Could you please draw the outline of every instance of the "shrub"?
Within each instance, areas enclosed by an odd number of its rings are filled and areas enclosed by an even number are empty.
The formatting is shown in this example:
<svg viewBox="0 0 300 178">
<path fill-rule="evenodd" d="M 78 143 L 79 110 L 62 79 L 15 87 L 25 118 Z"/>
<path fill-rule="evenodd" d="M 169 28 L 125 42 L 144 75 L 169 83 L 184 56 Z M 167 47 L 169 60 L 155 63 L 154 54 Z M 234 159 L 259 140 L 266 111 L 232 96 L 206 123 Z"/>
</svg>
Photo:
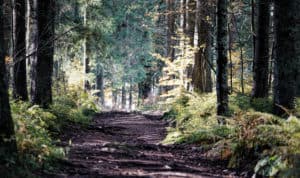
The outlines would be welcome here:
<svg viewBox="0 0 300 178">
<path fill-rule="evenodd" d="M 169 112 L 165 114 L 166 117 L 171 118 L 176 122 L 176 127 L 167 129 L 169 133 L 163 143 L 167 144 L 178 143 L 196 143 L 207 149 L 207 154 L 215 156 L 229 161 L 229 167 L 234 168 L 241 166 L 247 167 L 260 175 L 267 176 L 278 174 L 280 172 L 287 175 L 293 175 L 299 168 L 299 162 L 295 161 L 295 158 L 299 158 L 300 150 L 300 122 L 298 118 L 293 116 L 286 120 L 270 114 L 272 110 L 272 101 L 269 99 L 252 99 L 248 96 L 238 94 L 230 96 L 230 101 L 231 117 L 223 118 L 224 122 L 224 126 L 218 123 L 215 107 L 216 95 L 212 94 L 201 95 L 191 94 L 187 98 L 181 98 L 173 104 Z"/>
<path fill-rule="evenodd" d="M 12 114 L 14 119 L 16 134 L 16 138 L 19 154 L 19 162 L 9 166 L 20 166 L 16 169 L 22 170 L 22 175 L 27 171 L 32 170 L 37 169 L 43 167 L 51 168 L 50 163 L 58 158 L 63 158 L 65 154 L 63 148 L 58 147 L 54 144 L 56 141 L 52 139 L 48 128 L 52 128 L 56 127 L 56 116 L 51 113 L 44 110 L 36 106 L 28 107 L 31 106 L 27 103 L 19 102 L 13 102 L 11 105 L 12 110 Z"/>
<path fill-rule="evenodd" d="M 0 174 L 6 177 L 34 177 L 31 172 L 38 169 L 47 171 L 53 169 L 54 162 L 65 157 L 65 152 L 64 148 L 57 146 L 58 141 L 53 137 L 63 131 L 63 127 L 67 125 L 76 123 L 85 125 L 89 123 L 93 114 L 98 111 L 96 106 L 90 98 L 88 99 L 86 95 L 80 95 L 80 92 L 74 92 L 70 91 L 70 94 L 58 97 L 55 98 L 52 106 L 48 109 L 43 109 L 36 105 L 32 106 L 30 103 L 24 102 L 11 102 L 12 115 L 14 120 L 16 133 L 16 139 L 19 153 L 18 158 L 8 158 L 8 164 L 4 167 L 0 164 Z"/>
</svg>

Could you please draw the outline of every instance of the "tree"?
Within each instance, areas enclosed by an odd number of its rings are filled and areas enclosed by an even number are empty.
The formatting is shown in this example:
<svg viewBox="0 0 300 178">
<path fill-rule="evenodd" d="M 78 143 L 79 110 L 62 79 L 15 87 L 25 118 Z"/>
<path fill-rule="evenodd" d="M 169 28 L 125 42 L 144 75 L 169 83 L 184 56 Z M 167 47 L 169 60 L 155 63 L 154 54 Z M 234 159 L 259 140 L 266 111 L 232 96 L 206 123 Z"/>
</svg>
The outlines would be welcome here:
<svg viewBox="0 0 300 178">
<path fill-rule="evenodd" d="M 4 38 L 4 42 L 3 45 L 5 50 L 4 51 L 5 56 L 6 60 L 11 61 L 13 54 L 12 50 L 13 46 L 12 37 L 12 13 L 12 0 L 3 0 L 3 22 L 3 33 L 5 34 L 3 38 Z M 9 65 L 6 65 L 6 70 L 7 72 L 5 76 L 5 79 L 8 84 L 10 83 L 10 79 L 11 77 L 10 73 L 10 69 Z"/>
<path fill-rule="evenodd" d="M 297 87 L 297 96 L 300 97 L 300 74 L 298 74 L 297 82 L 298 80 Z"/>
<path fill-rule="evenodd" d="M 127 83 L 123 82 L 122 89 L 121 97 L 122 109 L 126 109 L 126 84 Z"/>
<path fill-rule="evenodd" d="M 193 46 L 194 46 L 195 25 L 196 13 L 196 1 L 194 0 L 186 0 L 186 34 L 189 38 L 189 40 L 188 45 Z"/>
<path fill-rule="evenodd" d="M 268 96 L 268 82 L 269 60 L 269 44 L 270 22 L 270 2 L 267 0 L 259 0 L 258 3 L 258 10 L 257 23 L 258 21 L 256 36 L 255 54 L 254 67 L 254 75 L 253 95 L 251 95 L 255 98 L 264 98 Z"/>
<path fill-rule="evenodd" d="M 212 44 L 211 46 L 212 41 L 211 37 L 212 29 L 210 22 L 205 18 L 210 17 L 211 17 L 210 10 L 210 4 L 206 1 L 204 2 L 200 0 L 197 0 L 197 8 L 196 25 L 196 31 L 197 39 L 198 39 L 195 45 L 196 45 L 198 49 L 197 50 L 195 54 L 193 74 L 193 83 L 195 91 L 199 93 L 203 93 L 212 92 L 212 85 L 211 68 L 210 64 L 211 58 Z"/>
<path fill-rule="evenodd" d="M 167 53 L 167 57 L 171 59 L 171 61 L 175 60 L 175 51 L 174 46 L 176 43 L 174 39 L 175 33 L 175 23 L 176 19 L 175 12 L 175 5 L 174 0 L 166 0 L 167 10 L 166 20 L 167 22 L 167 45 L 166 49 Z"/>
<path fill-rule="evenodd" d="M 274 110 L 275 114 L 279 115 L 283 115 L 284 113 L 283 107 L 287 109 L 295 109 L 295 103 L 297 87 L 297 79 L 299 75 L 300 70 L 300 22 L 299 24 L 300 15 L 299 11 L 300 7 L 300 0 L 296 0 L 282 1 L 277 0 L 273 3 L 275 4 L 276 34 L 276 52 L 275 57 L 274 80 Z"/>
<path fill-rule="evenodd" d="M 7 84 L 5 80 L 6 71 L 5 64 L 5 52 L 6 48 L 4 44 L 5 40 L 4 39 L 4 30 L 3 17 L 4 19 L 3 4 L 4 6 L 3 0 L 0 0 L 0 155 L 6 155 L 4 156 L 15 154 L 17 149 L 14 135 L 14 128 L 13 121 L 11 115 L 9 101 L 8 92 L 8 88 Z M 5 159 L 1 159 L 0 163 L 4 163 L 1 161 Z"/>
<path fill-rule="evenodd" d="M 27 17 L 26 24 L 27 28 L 26 33 L 26 51 L 27 59 L 30 66 L 32 62 L 37 60 L 37 55 L 38 37 L 38 24 L 37 19 L 38 21 L 37 14 L 37 0 L 27 0 Z"/>
<path fill-rule="evenodd" d="M 37 57 L 32 61 L 31 80 L 31 102 L 34 104 L 40 105 L 46 109 L 52 102 L 52 81 L 54 49 L 54 35 L 55 13 L 55 0 L 47 0 L 49 1 L 40 0 L 37 4 L 38 38 L 37 53 Z"/>
<path fill-rule="evenodd" d="M 90 67 L 91 49 L 91 36 L 88 32 L 88 9 L 89 5 L 88 2 L 85 2 L 83 6 L 83 27 L 85 28 L 85 32 L 83 42 L 83 58 L 84 76 L 85 76 L 84 83 L 84 89 L 85 91 L 89 91 L 91 88 L 90 83 L 88 80 L 87 75 L 91 72 Z"/>
<path fill-rule="evenodd" d="M 196 20 L 196 1 L 194 0 L 187 0 L 186 3 L 186 28 L 185 35 L 188 37 L 187 41 L 188 40 L 187 44 L 190 48 L 194 47 L 195 26 Z M 193 66 L 194 65 L 190 64 L 187 69 L 187 77 L 188 79 L 192 79 L 193 70 Z M 191 83 L 190 80 L 187 84 L 187 90 L 189 91 L 191 87 Z"/>
<path fill-rule="evenodd" d="M 220 115 L 226 115 L 228 112 L 228 95 L 229 89 L 228 91 L 227 71 L 227 65 L 228 61 L 227 54 L 227 48 L 228 40 L 227 36 L 228 32 L 227 23 L 228 19 L 227 14 L 227 4 L 228 4 L 227 0 L 218 0 L 217 7 L 217 50 L 218 55 L 217 64 L 217 79 L 216 83 L 217 97 L 217 114 Z"/>
<path fill-rule="evenodd" d="M 105 103 L 104 92 L 104 76 L 103 67 L 98 65 L 96 77 L 96 88 L 98 91 L 97 95 L 99 98 L 99 102 L 103 107 Z"/>
<path fill-rule="evenodd" d="M 28 100 L 27 84 L 26 61 L 26 20 L 25 16 L 26 10 L 26 2 L 23 0 L 13 0 L 13 35 L 14 47 L 13 52 L 14 56 L 13 75 L 13 97 L 16 99 L 20 99 L 24 101 Z"/>
<path fill-rule="evenodd" d="M 129 110 L 132 111 L 133 101 L 133 84 L 131 80 L 130 84 L 129 93 Z"/>
</svg>

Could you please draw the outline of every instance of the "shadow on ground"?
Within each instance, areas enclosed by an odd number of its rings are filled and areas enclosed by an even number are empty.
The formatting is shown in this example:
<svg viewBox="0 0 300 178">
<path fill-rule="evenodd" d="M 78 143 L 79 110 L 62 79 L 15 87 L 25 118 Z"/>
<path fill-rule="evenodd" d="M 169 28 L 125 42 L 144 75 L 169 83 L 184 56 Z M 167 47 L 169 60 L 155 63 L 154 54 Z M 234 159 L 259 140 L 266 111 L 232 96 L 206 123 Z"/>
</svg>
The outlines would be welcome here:
<svg viewBox="0 0 300 178">
<path fill-rule="evenodd" d="M 63 142 L 65 146 L 72 142 L 68 156 L 68 160 L 64 161 L 63 167 L 60 173 L 50 176 L 55 177 L 236 177 L 234 172 L 226 170 L 225 163 L 218 161 L 212 161 L 208 159 L 198 150 L 191 145 L 184 145 L 164 146 L 159 143 L 164 139 L 166 132 L 165 128 L 168 124 L 158 115 L 144 115 L 137 113 L 108 112 L 106 113 L 98 114 L 91 125 L 87 128 L 83 129 L 78 126 L 70 126 L 62 137 Z"/>
</svg>

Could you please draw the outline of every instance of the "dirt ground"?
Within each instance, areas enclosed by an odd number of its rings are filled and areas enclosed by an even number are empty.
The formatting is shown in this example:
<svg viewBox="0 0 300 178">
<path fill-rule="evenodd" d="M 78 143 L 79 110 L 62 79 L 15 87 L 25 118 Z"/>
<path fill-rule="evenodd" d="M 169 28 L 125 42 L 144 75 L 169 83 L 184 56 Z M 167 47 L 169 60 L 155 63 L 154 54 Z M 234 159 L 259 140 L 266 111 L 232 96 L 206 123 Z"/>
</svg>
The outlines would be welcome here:
<svg viewBox="0 0 300 178">
<path fill-rule="evenodd" d="M 68 159 L 64 163 L 61 172 L 52 177 L 134 177 L 212 177 L 238 177 L 236 173 L 227 169 L 224 162 L 220 161 L 213 161 L 205 157 L 203 153 L 193 145 L 180 145 L 164 146 L 160 144 L 166 134 L 166 129 L 167 123 L 161 119 L 161 115 L 145 115 L 137 113 L 109 112 L 96 115 L 92 124 L 87 128 L 83 129 L 78 126 L 71 126 L 63 132 L 66 134 L 62 136 L 62 141 L 65 145 L 71 145 L 68 155 Z"/>
</svg>

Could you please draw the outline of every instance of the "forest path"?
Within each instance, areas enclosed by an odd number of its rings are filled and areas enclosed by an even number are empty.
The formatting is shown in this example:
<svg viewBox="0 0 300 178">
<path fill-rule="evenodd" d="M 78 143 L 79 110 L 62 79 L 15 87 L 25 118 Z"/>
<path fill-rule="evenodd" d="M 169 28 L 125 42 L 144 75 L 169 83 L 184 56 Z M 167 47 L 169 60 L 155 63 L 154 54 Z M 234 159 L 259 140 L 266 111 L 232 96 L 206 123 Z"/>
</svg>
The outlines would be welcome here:
<svg viewBox="0 0 300 178">
<path fill-rule="evenodd" d="M 66 132 L 62 139 L 66 146 L 72 139 L 72 145 L 70 148 L 68 159 L 64 164 L 62 173 L 56 177 L 235 177 L 232 172 L 225 170 L 223 163 L 206 160 L 201 152 L 190 145 L 165 146 L 158 144 L 164 139 L 166 132 L 165 128 L 168 124 L 160 118 L 162 116 L 149 115 L 145 115 L 134 113 L 108 112 L 106 113 L 98 114 L 91 125 L 87 129 L 83 129 L 77 126 L 72 126 L 64 131 Z"/>
</svg>

